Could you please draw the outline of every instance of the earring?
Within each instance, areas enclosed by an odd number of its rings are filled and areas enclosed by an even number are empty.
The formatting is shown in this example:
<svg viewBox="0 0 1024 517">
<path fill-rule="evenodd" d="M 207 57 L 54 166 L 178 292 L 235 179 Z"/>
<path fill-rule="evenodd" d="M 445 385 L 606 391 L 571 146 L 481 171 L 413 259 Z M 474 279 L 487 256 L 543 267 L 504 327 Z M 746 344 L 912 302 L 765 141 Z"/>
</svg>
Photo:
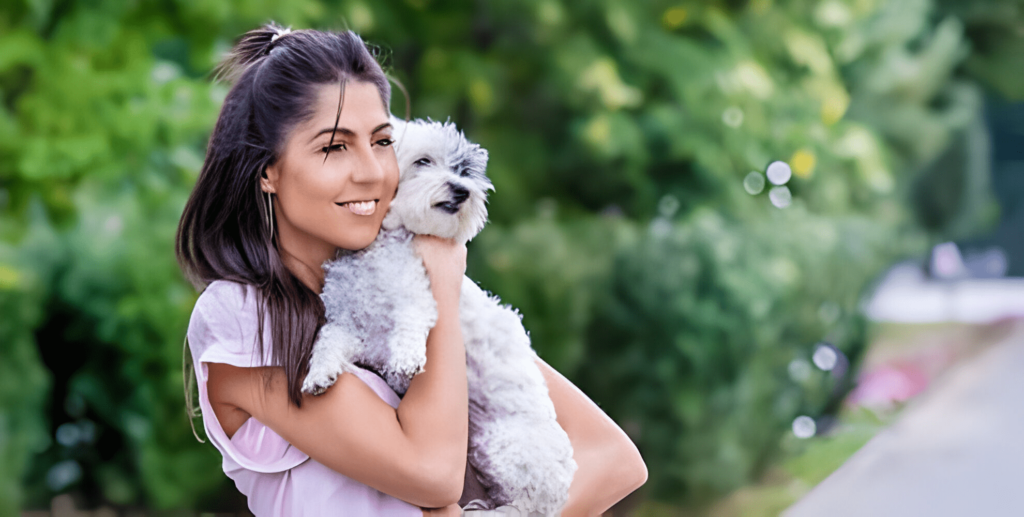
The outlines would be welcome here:
<svg viewBox="0 0 1024 517">
<path fill-rule="evenodd" d="M 266 192 L 267 201 L 266 203 L 267 207 L 266 212 L 267 220 L 267 224 L 271 241 L 273 241 L 274 233 L 274 220 L 272 198 L 272 192 Z"/>
</svg>

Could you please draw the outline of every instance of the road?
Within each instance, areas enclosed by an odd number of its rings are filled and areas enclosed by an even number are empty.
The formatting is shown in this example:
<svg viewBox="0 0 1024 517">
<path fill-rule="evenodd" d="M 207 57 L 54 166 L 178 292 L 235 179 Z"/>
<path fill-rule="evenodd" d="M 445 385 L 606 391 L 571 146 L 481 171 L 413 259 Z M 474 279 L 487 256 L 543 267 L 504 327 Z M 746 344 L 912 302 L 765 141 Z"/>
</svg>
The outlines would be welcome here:
<svg viewBox="0 0 1024 517">
<path fill-rule="evenodd" d="M 905 409 L 895 424 L 881 432 L 830 476 L 784 513 L 785 517 L 987 516 L 1024 516 L 1024 320 L 1018 320 L 1005 338 L 945 375 L 939 382 Z"/>
</svg>

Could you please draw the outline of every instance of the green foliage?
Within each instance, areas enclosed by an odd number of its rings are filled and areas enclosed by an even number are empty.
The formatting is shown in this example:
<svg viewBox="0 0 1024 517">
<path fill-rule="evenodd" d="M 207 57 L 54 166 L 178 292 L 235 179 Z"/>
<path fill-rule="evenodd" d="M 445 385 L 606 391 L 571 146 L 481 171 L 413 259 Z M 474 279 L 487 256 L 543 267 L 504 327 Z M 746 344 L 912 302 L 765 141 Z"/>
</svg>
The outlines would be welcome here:
<svg viewBox="0 0 1024 517">
<path fill-rule="evenodd" d="M 914 242 L 892 245 L 905 237 L 862 217 L 827 218 L 797 209 L 765 214 L 761 221 L 738 224 L 704 208 L 671 226 L 659 219 L 643 230 L 634 244 L 619 251 L 608 286 L 587 333 L 589 351 L 577 374 L 581 384 L 629 429 L 647 457 L 673 460 L 649 462 L 651 473 L 648 489 L 659 500 L 707 501 L 750 480 L 777 456 L 779 439 L 798 415 L 820 416 L 835 405 L 848 388 L 849 377 L 836 378 L 809 365 L 816 343 L 829 342 L 856 365 L 864 344 L 864 322 L 857 309 L 863 282 L 894 258 L 916 248 Z"/>
<path fill-rule="evenodd" d="M 554 58 L 522 49 L 504 56 L 512 69 L 539 68 L 559 81 L 533 110 L 520 106 L 479 122 L 485 139 L 491 126 L 519 118 L 542 118 L 534 127 L 549 136 L 531 142 L 530 150 L 545 156 L 550 176 L 535 215 L 518 202 L 519 222 L 504 223 L 497 199 L 498 220 L 475 241 L 472 276 L 521 309 L 537 348 L 623 424 L 640 446 L 650 469 L 649 494 L 662 500 L 693 503 L 708 500 L 745 483 L 777 457 L 779 441 L 796 415 L 833 412 L 850 379 L 837 384 L 819 373 L 803 381 L 790 378 L 789 366 L 795 359 L 806 365 L 815 344 L 826 340 L 842 350 L 855 368 L 864 342 L 858 301 L 865 284 L 891 261 L 926 248 L 925 233 L 915 228 L 905 199 L 911 195 L 940 219 L 927 228 L 975 228 L 985 189 L 962 189 L 963 184 L 984 183 L 988 169 L 975 158 L 986 150 L 979 140 L 979 86 L 953 74 L 965 55 L 965 42 L 955 18 L 933 23 L 927 1 L 877 4 L 826 2 L 811 10 L 801 3 L 754 2 L 742 9 L 694 3 L 654 12 L 612 3 L 602 6 L 605 26 L 575 23 L 597 7 L 581 7 L 537 45 L 556 48 Z M 743 178 L 778 158 L 792 163 L 794 205 L 781 212 L 770 205 L 765 192 L 752 196 L 743 190 Z M 523 166 L 525 178 L 496 177 L 497 197 L 507 190 L 528 191 L 518 183 L 535 181 Z M 931 202 L 951 189 L 975 195 Z M 627 219 L 577 215 L 600 209 Z M 534 162 L 525 150 L 516 150 L 516 161 Z M 944 192 L 921 191 L 938 183 Z M 552 206 L 562 215 L 552 222 Z"/>
<path fill-rule="evenodd" d="M 0 314 L 5 315 L 0 321 L 0 415 L 0 463 L 6 467 L 0 471 L 0 515 L 15 515 L 21 501 L 21 468 L 33 454 L 41 451 L 50 445 L 49 432 L 38 410 L 46 398 L 50 378 L 40 362 L 32 330 L 43 317 L 41 299 L 40 279 L 34 276 L 32 270 L 19 260 L 20 252 L 0 243 Z M 52 235 L 39 234 L 34 241 L 52 241 Z"/>
<path fill-rule="evenodd" d="M 0 307 L 0 459 L 0 514 L 24 504 L 43 505 L 56 491 L 79 490 L 96 502 L 159 507 L 227 508 L 232 487 L 222 475 L 216 450 L 193 440 L 182 406 L 181 342 L 195 296 L 172 260 L 174 227 L 201 165 L 205 142 L 227 89 L 209 83 L 207 74 L 236 36 L 270 19 L 296 28 L 349 26 L 384 47 L 392 74 L 409 87 L 413 117 L 452 118 L 491 152 L 491 225 L 471 244 L 470 275 L 520 309 L 538 352 L 595 398 L 638 442 L 650 468 L 649 494 L 667 501 L 699 502 L 743 483 L 777 458 L 780 440 L 794 415 L 830 412 L 846 387 L 818 373 L 798 382 L 788 376 L 789 363 L 806 359 L 816 341 L 831 341 L 855 363 L 863 340 L 857 305 L 862 287 L 889 261 L 924 248 L 925 231 L 966 234 L 985 222 L 986 191 L 979 84 L 960 67 L 1009 92 L 1016 76 L 992 63 L 1015 59 L 1001 39 L 980 53 L 968 54 L 971 28 L 996 23 L 1010 42 L 1015 17 L 986 17 L 966 3 L 915 1 L 660 2 L 525 0 L 464 4 L 411 0 L 393 3 L 238 0 L 199 2 L 15 2 L 0 7 Z M 749 195 L 742 181 L 775 159 L 791 162 L 793 204 L 782 211 L 772 206 L 766 191 Z M 51 439 L 60 428 L 93 429 L 92 438 L 69 444 Z M 82 475 L 63 484 L 51 473 L 73 461 Z M 1010 1 L 972 2 L 971 6 L 1006 6 Z"/>
<path fill-rule="evenodd" d="M 20 403 L 3 404 L 0 413 L 32 431 L 34 447 L 27 447 L 23 430 L 17 441 L 0 442 L 3 451 L 18 451 L 3 471 L 19 478 L 31 453 L 38 452 L 26 473 L 24 492 L 30 504 L 45 505 L 52 493 L 76 486 L 90 492 L 91 501 L 164 507 L 190 505 L 206 491 L 229 488 L 220 472 L 217 452 L 194 443 L 184 417 L 180 365 L 183 332 L 195 295 L 176 269 L 172 244 L 176 220 L 202 160 L 202 144 L 214 120 L 223 88 L 210 86 L 200 75 L 187 76 L 188 62 L 173 62 L 158 52 L 174 30 L 176 20 L 131 9 L 116 1 L 92 5 L 62 4 L 47 12 L 45 4 L 13 5 L 0 20 L 0 48 L 6 49 L 0 69 L 4 99 L 0 161 L 5 201 L 0 229 L 4 241 L 15 243 L 14 260 L 35 283 L 19 290 L 23 315 L 5 311 L 16 351 L 4 356 L 3 365 L 19 368 L 4 381 L 22 387 Z M 60 444 L 51 438 L 61 427 L 72 434 L 85 432 L 89 438 Z M 53 392 L 45 403 L 41 372 L 43 365 L 54 373 Z M 18 504 L 21 490 L 5 486 L 4 504 Z"/>
<path fill-rule="evenodd" d="M 972 51 L 966 63 L 972 74 L 1006 98 L 1018 101 L 1024 99 L 1024 84 L 1020 79 L 1020 71 L 1024 66 L 1024 33 L 1020 30 L 1021 24 L 1022 3 L 1018 0 L 988 0 L 979 2 L 967 0 L 937 0 L 938 11 L 961 21 L 972 40 Z"/>
</svg>

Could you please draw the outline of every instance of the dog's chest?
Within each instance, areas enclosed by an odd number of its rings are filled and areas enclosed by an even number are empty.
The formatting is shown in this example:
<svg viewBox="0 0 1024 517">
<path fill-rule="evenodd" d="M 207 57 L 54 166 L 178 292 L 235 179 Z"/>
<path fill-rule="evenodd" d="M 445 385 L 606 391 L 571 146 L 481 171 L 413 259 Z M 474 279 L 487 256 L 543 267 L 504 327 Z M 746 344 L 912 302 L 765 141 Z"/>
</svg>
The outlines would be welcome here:
<svg viewBox="0 0 1024 517">
<path fill-rule="evenodd" d="M 436 308 L 425 269 L 412 244 L 413 234 L 401 228 L 382 232 L 371 246 L 363 250 L 341 256 L 325 267 L 326 271 L 324 293 L 326 316 L 330 324 L 340 327 L 349 338 L 344 355 L 351 363 L 365 366 L 381 375 L 398 394 L 404 394 L 413 375 L 423 370 L 426 361 L 425 350 L 427 336 L 436 319 Z"/>
</svg>

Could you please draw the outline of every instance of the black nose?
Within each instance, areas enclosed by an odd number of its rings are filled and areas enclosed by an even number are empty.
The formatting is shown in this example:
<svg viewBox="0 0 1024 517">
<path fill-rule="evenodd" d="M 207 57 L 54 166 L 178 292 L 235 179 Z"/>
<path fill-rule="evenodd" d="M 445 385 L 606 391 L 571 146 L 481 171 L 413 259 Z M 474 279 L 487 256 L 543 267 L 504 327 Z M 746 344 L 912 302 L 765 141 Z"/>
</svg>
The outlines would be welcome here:
<svg viewBox="0 0 1024 517">
<path fill-rule="evenodd" d="M 469 192 L 466 188 L 459 186 L 450 186 L 453 196 L 453 202 L 458 205 L 465 201 L 469 196 Z"/>
</svg>

